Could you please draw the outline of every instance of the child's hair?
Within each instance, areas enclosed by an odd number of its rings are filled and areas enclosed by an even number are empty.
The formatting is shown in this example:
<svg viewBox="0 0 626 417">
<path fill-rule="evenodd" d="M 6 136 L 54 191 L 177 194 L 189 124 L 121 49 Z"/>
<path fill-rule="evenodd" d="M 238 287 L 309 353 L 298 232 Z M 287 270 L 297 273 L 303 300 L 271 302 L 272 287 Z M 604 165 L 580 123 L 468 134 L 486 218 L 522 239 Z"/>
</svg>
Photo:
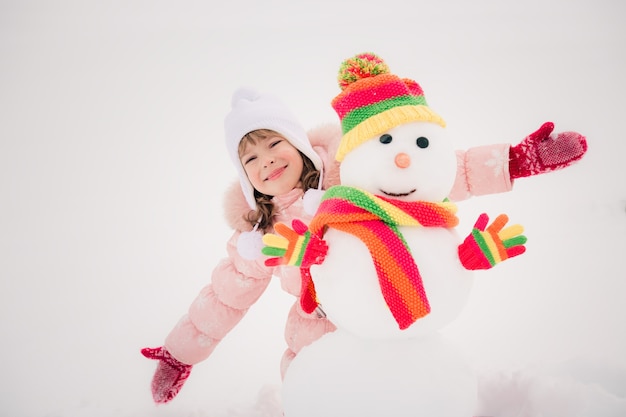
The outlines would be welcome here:
<svg viewBox="0 0 626 417">
<path fill-rule="evenodd" d="M 272 202 L 272 196 L 261 193 L 254 188 L 254 195 L 257 209 L 249 212 L 244 218 L 253 226 L 258 223 L 258 228 L 263 231 L 267 231 L 272 227 L 274 222 L 275 208 Z M 317 188 L 319 183 L 320 175 L 320 171 L 315 168 L 314 164 L 306 155 L 299 151 L 303 161 L 303 169 L 300 179 L 304 193 L 311 188 Z M 244 135 L 239 144 L 239 154 L 241 155 L 245 147 L 248 143 L 255 144 L 260 140 L 273 136 L 278 136 L 284 138 L 284 136 L 277 132 L 269 129 L 257 129 Z"/>
</svg>

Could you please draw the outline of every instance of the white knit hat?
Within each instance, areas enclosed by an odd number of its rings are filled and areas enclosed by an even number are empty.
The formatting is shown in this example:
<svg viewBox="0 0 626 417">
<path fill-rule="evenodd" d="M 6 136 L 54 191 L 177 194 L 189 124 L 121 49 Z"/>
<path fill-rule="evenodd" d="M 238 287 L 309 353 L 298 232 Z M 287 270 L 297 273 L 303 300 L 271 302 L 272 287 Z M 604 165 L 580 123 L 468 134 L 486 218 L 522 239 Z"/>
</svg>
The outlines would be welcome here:
<svg viewBox="0 0 626 417">
<path fill-rule="evenodd" d="M 292 113 L 277 97 L 267 93 L 261 94 L 251 88 L 243 87 L 234 92 L 231 102 L 231 111 L 225 118 L 224 122 L 226 145 L 231 159 L 239 174 L 241 187 L 245 197 L 251 209 L 256 209 L 256 204 L 253 187 L 249 180 L 241 163 L 238 152 L 239 144 L 244 135 L 252 131 L 260 129 L 267 129 L 275 131 L 285 137 L 292 145 L 309 158 L 320 172 L 320 185 L 322 181 L 322 162 L 320 157 L 313 149 L 310 143 L 306 132 Z"/>
</svg>

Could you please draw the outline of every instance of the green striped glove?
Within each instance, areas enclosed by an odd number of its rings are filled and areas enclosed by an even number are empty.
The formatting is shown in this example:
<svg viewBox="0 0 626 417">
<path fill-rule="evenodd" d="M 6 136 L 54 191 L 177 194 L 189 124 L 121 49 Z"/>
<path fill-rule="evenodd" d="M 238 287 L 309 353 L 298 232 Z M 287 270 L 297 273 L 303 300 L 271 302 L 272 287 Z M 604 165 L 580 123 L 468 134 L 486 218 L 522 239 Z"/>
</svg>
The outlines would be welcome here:
<svg viewBox="0 0 626 417">
<path fill-rule="evenodd" d="M 503 214 L 499 215 L 490 226 L 487 227 L 489 219 L 487 214 L 483 213 L 478 218 L 471 233 L 458 248 L 459 259 L 465 268 L 469 270 L 488 269 L 505 260 L 512 257 L 517 256 L 525 252 L 525 244 L 527 239 L 523 234 L 523 227 L 518 224 L 505 228 L 504 227 L 509 220 L 507 215 Z"/>
<path fill-rule="evenodd" d="M 318 236 L 311 233 L 303 222 L 294 218 L 291 228 L 282 223 L 277 223 L 274 228 L 278 234 L 274 234 L 268 233 L 263 236 L 263 242 L 266 246 L 262 249 L 262 253 L 272 257 L 265 261 L 265 266 L 276 266 L 281 265 L 298 266 L 302 268 L 307 268 L 315 264 L 322 264 L 328 250 L 326 242 Z"/>
</svg>

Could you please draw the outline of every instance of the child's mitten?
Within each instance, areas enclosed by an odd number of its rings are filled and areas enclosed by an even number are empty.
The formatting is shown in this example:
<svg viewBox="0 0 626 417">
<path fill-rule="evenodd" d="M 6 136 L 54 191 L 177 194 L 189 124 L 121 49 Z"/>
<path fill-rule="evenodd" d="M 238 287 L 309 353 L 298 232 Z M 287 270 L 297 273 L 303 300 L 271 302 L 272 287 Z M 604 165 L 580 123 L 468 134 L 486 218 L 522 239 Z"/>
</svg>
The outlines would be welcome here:
<svg viewBox="0 0 626 417">
<path fill-rule="evenodd" d="M 274 228 L 278 235 L 268 233 L 263 236 L 263 241 L 266 246 L 262 249 L 263 254 L 274 257 L 266 260 L 265 265 L 270 266 L 287 265 L 307 268 L 315 264 L 321 264 L 325 258 L 328 248 L 325 241 L 315 234 L 311 233 L 303 222 L 295 218 L 292 223 L 292 229 L 282 223 L 277 223 Z"/>
<path fill-rule="evenodd" d="M 529 135 L 517 145 L 510 148 L 509 157 L 509 171 L 512 179 L 530 176 L 565 168 L 582 158 L 587 150 L 586 137 L 576 132 L 565 132 L 559 133 L 555 136 L 551 134 L 555 125 L 551 122 L 546 122 L 535 132 Z"/>
<path fill-rule="evenodd" d="M 503 229 L 504 225 L 508 222 L 508 216 L 502 214 L 497 217 L 490 226 L 487 227 L 489 219 L 488 215 L 483 213 L 478 218 L 471 233 L 458 248 L 459 259 L 465 268 L 469 270 L 488 269 L 507 259 L 521 254 L 525 252 L 525 247 L 523 246 L 527 240 L 523 234 L 523 227 L 518 224 Z"/>
<path fill-rule="evenodd" d="M 153 377 L 151 386 L 152 394 L 155 403 L 166 403 L 172 400 L 178 393 L 191 373 L 192 365 L 182 363 L 174 358 L 163 346 L 156 348 L 145 348 L 140 351 L 146 358 L 158 360 L 157 368 Z"/>
</svg>

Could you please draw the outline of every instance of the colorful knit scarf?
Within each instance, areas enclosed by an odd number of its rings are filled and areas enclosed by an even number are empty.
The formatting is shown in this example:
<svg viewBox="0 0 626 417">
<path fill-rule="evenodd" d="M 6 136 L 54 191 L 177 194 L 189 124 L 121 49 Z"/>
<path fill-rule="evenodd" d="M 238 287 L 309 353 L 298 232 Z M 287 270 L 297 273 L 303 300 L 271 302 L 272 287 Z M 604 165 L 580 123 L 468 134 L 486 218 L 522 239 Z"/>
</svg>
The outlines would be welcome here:
<svg viewBox="0 0 626 417">
<path fill-rule="evenodd" d="M 364 242 L 370 253 L 377 273 L 382 294 L 396 321 L 401 329 L 406 329 L 418 319 L 430 313 L 430 307 L 418 268 L 407 244 L 397 226 L 438 227 L 450 228 L 457 225 L 456 206 L 449 202 L 436 203 L 419 201 L 407 202 L 374 195 L 360 189 L 344 186 L 335 186 L 328 189 L 324 195 L 320 206 L 309 227 L 310 231 L 321 237 L 328 227 L 352 234 Z M 302 269 L 303 283 L 301 301 L 303 309 L 311 313 L 317 306 L 315 288 L 308 269 Z"/>
</svg>

